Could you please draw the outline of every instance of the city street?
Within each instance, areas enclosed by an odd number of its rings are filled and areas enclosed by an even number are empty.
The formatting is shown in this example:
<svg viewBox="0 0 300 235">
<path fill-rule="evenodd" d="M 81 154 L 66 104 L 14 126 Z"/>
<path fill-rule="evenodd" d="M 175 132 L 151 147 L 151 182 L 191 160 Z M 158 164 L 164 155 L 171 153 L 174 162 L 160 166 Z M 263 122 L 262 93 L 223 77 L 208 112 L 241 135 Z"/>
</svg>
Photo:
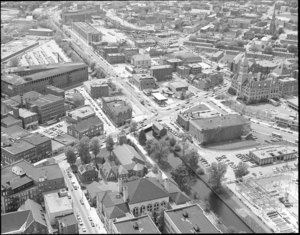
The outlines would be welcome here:
<svg viewBox="0 0 300 235">
<path fill-rule="evenodd" d="M 79 226 L 79 233 L 86 233 L 90 234 L 92 233 L 96 234 L 103 233 L 107 233 L 105 229 L 103 224 L 97 214 L 95 208 L 91 208 L 86 198 L 83 193 L 77 180 L 74 174 L 72 173 L 71 172 L 72 177 L 71 180 L 68 176 L 66 170 L 69 169 L 69 164 L 65 161 L 61 161 L 59 164 L 65 179 L 66 185 L 71 196 L 71 198 L 73 205 L 75 215 L 76 219 L 79 213 L 81 220 L 82 218 L 83 226 Z M 92 227 L 91 223 L 88 218 L 90 215 L 96 227 Z M 75 182 L 75 184 L 78 188 L 79 189 L 75 190 L 73 188 L 72 182 Z M 80 204 L 80 200 L 83 199 L 84 205 Z M 83 232 L 83 228 L 86 228 L 86 232 Z"/>
</svg>

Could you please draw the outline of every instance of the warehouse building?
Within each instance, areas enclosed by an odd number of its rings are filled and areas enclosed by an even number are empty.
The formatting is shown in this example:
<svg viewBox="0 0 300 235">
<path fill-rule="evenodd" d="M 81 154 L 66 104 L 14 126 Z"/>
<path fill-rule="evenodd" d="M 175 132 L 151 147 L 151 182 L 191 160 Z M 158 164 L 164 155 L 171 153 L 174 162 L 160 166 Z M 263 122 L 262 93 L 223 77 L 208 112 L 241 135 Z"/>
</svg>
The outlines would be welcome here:
<svg viewBox="0 0 300 235">
<path fill-rule="evenodd" d="M 45 93 L 47 85 L 51 85 L 60 88 L 67 87 L 88 80 L 88 66 L 84 63 L 74 63 L 61 63 L 46 65 L 40 65 L 32 66 L 20 67 L 5 69 L 3 74 L 1 74 L 1 92 L 9 96 L 13 96 L 25 93 L 31 91 L 36 91 L 41 93 Z"/>
<path fill-rule="evenodd" d="M 99 31 L 89 24 L 84 22 L 73 22 L 72 25 L 72 29 L 83 39 L 87 42 L 89 43 L 94 42 L 100 42 L 101 40 L 101 34 Z"/>
</svg>

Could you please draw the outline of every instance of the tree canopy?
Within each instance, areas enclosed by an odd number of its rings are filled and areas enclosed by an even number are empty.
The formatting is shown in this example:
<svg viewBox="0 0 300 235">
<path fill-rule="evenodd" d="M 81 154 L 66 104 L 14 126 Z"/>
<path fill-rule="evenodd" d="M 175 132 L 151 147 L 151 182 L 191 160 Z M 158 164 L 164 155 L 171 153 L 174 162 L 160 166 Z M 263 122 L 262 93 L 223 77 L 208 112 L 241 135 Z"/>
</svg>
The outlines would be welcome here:
<svg viewBox="0 0 300 235">
<path fill-rule="evenodd" d="M 99 137 L 93 137 L 90 142 L 89 145 L 90 151 L 95 155 L 93 156 L 97 156 L 97 155 L 100 151 L 100 142 L 98 138 Z"/>
<path fill-rule="evenodd" d="M 79 93 L 74 93 L 72 99 L 75 106 L 76 107 L 80 107 L 78 106 L 84 105 L 84 97 Z"/>
<path fill-rule="evenodd" d="M 183 164 L 181 164 L 171 171 L 171 176 L 174 181 L 178 184 L 179 189 L 183 191 L 188 194 L 190 194 L 191 188 L 188 184 L 189 178 L 188 174 L 188 170 L 186 166 Z"/>
<path fill-rule="evenodd" d="M 90 163 L 91 159 L 91 157 L 89 151 L 89 138 L 85 136 L 79 141 L 78 146 L 78 153 L 81 160 L 83 164 L 87 164 Z"/>
<path fill-rule="evenodd" d="M 137 129 L 137 122 L 135 121 L 131 121 L 130 126 L 130 132 L 135 132 Z"/>
<path fill-rule="evenodd" d="M 68 146 L 65 151 L 65 154 L 67 158 L 67 162 L 71 165 L 72 165 L 76 162 L 76 158 L 77 158 L 75 153 L 72 147 Z"/>
<path fill-rule="evenodd" d="M 225 175 L 227 170 L 227 166 L 225 163 L 219 162 L 217 163 L 215 162 L 214 161 L 208 169 L 209 180 L 208 181 L 212 186 L 214 188 L 220 188 L 221 186 L 222 179 L 223 179 Z"/>
<path fill-rule="evenodd" d="M 106 140 L 106 148 L 110 153 L 111 156 L 111 152 L 112 152 L 114 148 L 114 144 L 115 144 L 113 139 L 111 135 L 109 135 Z"/>
<path fill-rule="evenodd" d="M 147 140 L 146 135 L 144 130 L 142 129 L 139 133 L 139 142 L 143 147 L 145 145 Z"/>
<path fill-rule="evenodd" d="M 296 53 L 298 49 L 296 45 L 291 44 L 287 46 L 287 50 L 291 53 Z"/>
<path fill-rule="evenodd" d="M 235 177 L 237 178 L 241 178 L 249 173 L 248 166 L 249 168 L 248 164 L 247 164 L 244 162 L 239 162 L 239 165 L 238 163 L 237 167 L 234 172 L 235 173 Z"/>
</svg>

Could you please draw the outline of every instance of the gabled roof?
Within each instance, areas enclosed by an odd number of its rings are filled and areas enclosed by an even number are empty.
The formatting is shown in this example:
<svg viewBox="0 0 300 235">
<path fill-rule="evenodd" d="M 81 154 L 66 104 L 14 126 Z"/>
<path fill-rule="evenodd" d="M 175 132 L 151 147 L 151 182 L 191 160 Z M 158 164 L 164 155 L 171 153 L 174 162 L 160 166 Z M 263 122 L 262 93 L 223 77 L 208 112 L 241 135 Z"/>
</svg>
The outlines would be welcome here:
<svg viewBox="0 0 300 235">
<path fill-rule="evenodd" d="M 93 163 L 89 163 L 91 164 L 87 164 L 79 166 L 79 169 L 78 170 L 80 174 L 84 174 L 86 172 L 91 171 L 95 171 L 96 169 L 96 168 Z"/>
<path fill-rule="evenodd" d="M 170 200 L 174 202 L 177 205 L 185 204 L 187 202 L 191 201 L 191 200 L 187 195 L 182 192 L 174 192 L 176 193 L 171 193 L 170 196 Z"/>
<path fill-rule="evenodd" d="M 77 225 L 77 221 L 74 215 L 75 214 L 69 214 L 71 215 L 62 216 L 64 217 L 59 217 L 59 219 L 57 219 L 61 222 L 59 223 L 62 223 L 63 227 L 69 227 L 67 226 Z"/>
<path fill-rule="evenodd" d="M 23 233 L 34 220 L 33 217 L 32 212 L 29 210 L 25 210 L 27 211 L 19 211 L 2 214 L 1 215 L 1 234 L 10 233 Z"/>
<path fill-rule="evenodd" d="M 134 159 L 136 159 L 141 162 L 144 162 L 143 158 L 141 157 L 133 147 L 127 144 L 122 144 L 124 145 L 118 145 L 114 148 L 113 152 L 121 164 L 121 165 L 125 165 L 130 164 L 132 163 Z"/>
<path fill-rule="evenodd" d="M 118 169 L 118 174 L 120 175 L 129 173 L 128 172 L 126 168 L 125 168 L 121 165 L 120 165 Z"/>
<path fill-rule="evenodd" d="M 126 213 L 117 206 L 115 206 L 110 208 L 109 208 L 106 210 L 108 218 L 111 219 L 125 217 L 126 215 Z"/>
<path fill-rule="evenodd" d="M 291 71 L 288 67 L 288 66 L 283 62 L 279 64 L 272 72 L 277 74 L 280 75 L 287 75 L 291 74 Z"/>
<path fill-rule="evenodd" d="M 112 162 L 108 161 L 107 161 L 102 165 L 101 170 L 102 170 L 102 174 L 103 174 L 106 179 L 112 171 L 117 177 L 117 175 L 118 167 Z"/>
<path fill-rule="evenodd" d="M 30 199 L 27 199 L 23 205 L 18 209 L 23 210 L 30 210 L 32 213 L 34 220 L 42 225 L 47 226 L 44 216 L 42 212 L 43 210 L 41 205 L 34 201 Z"/>
<path fill-rule="evenodd" d="M 160 184 L 153 179 L 147 178 L 143 178 L 129 182 L 123 184 L 128 187 L 129 199 L 129 204 L 133 204 L 143 202 L 145 202 L 161 198 L 168 197 L 169 195 L 163 188 Z"/>
</svg>

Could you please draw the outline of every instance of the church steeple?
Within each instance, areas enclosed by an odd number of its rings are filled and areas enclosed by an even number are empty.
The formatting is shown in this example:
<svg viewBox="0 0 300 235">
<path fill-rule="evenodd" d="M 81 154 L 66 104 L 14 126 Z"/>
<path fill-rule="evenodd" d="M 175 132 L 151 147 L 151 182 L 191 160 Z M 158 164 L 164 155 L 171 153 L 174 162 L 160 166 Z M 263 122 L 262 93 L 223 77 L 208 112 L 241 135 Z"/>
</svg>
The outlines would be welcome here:
<svg viewBox="0 0 300 235">
<path fill-rule="evenodd" d="M 276 33 L 276 21 L 275 23 L 276 19 L 275 13 L 276 5 L 275 3 L 274 8 L 274 9 L 271 22 L 270 23 L 270 33 L 271 35 L 275 35 Z"/>
</svg>

